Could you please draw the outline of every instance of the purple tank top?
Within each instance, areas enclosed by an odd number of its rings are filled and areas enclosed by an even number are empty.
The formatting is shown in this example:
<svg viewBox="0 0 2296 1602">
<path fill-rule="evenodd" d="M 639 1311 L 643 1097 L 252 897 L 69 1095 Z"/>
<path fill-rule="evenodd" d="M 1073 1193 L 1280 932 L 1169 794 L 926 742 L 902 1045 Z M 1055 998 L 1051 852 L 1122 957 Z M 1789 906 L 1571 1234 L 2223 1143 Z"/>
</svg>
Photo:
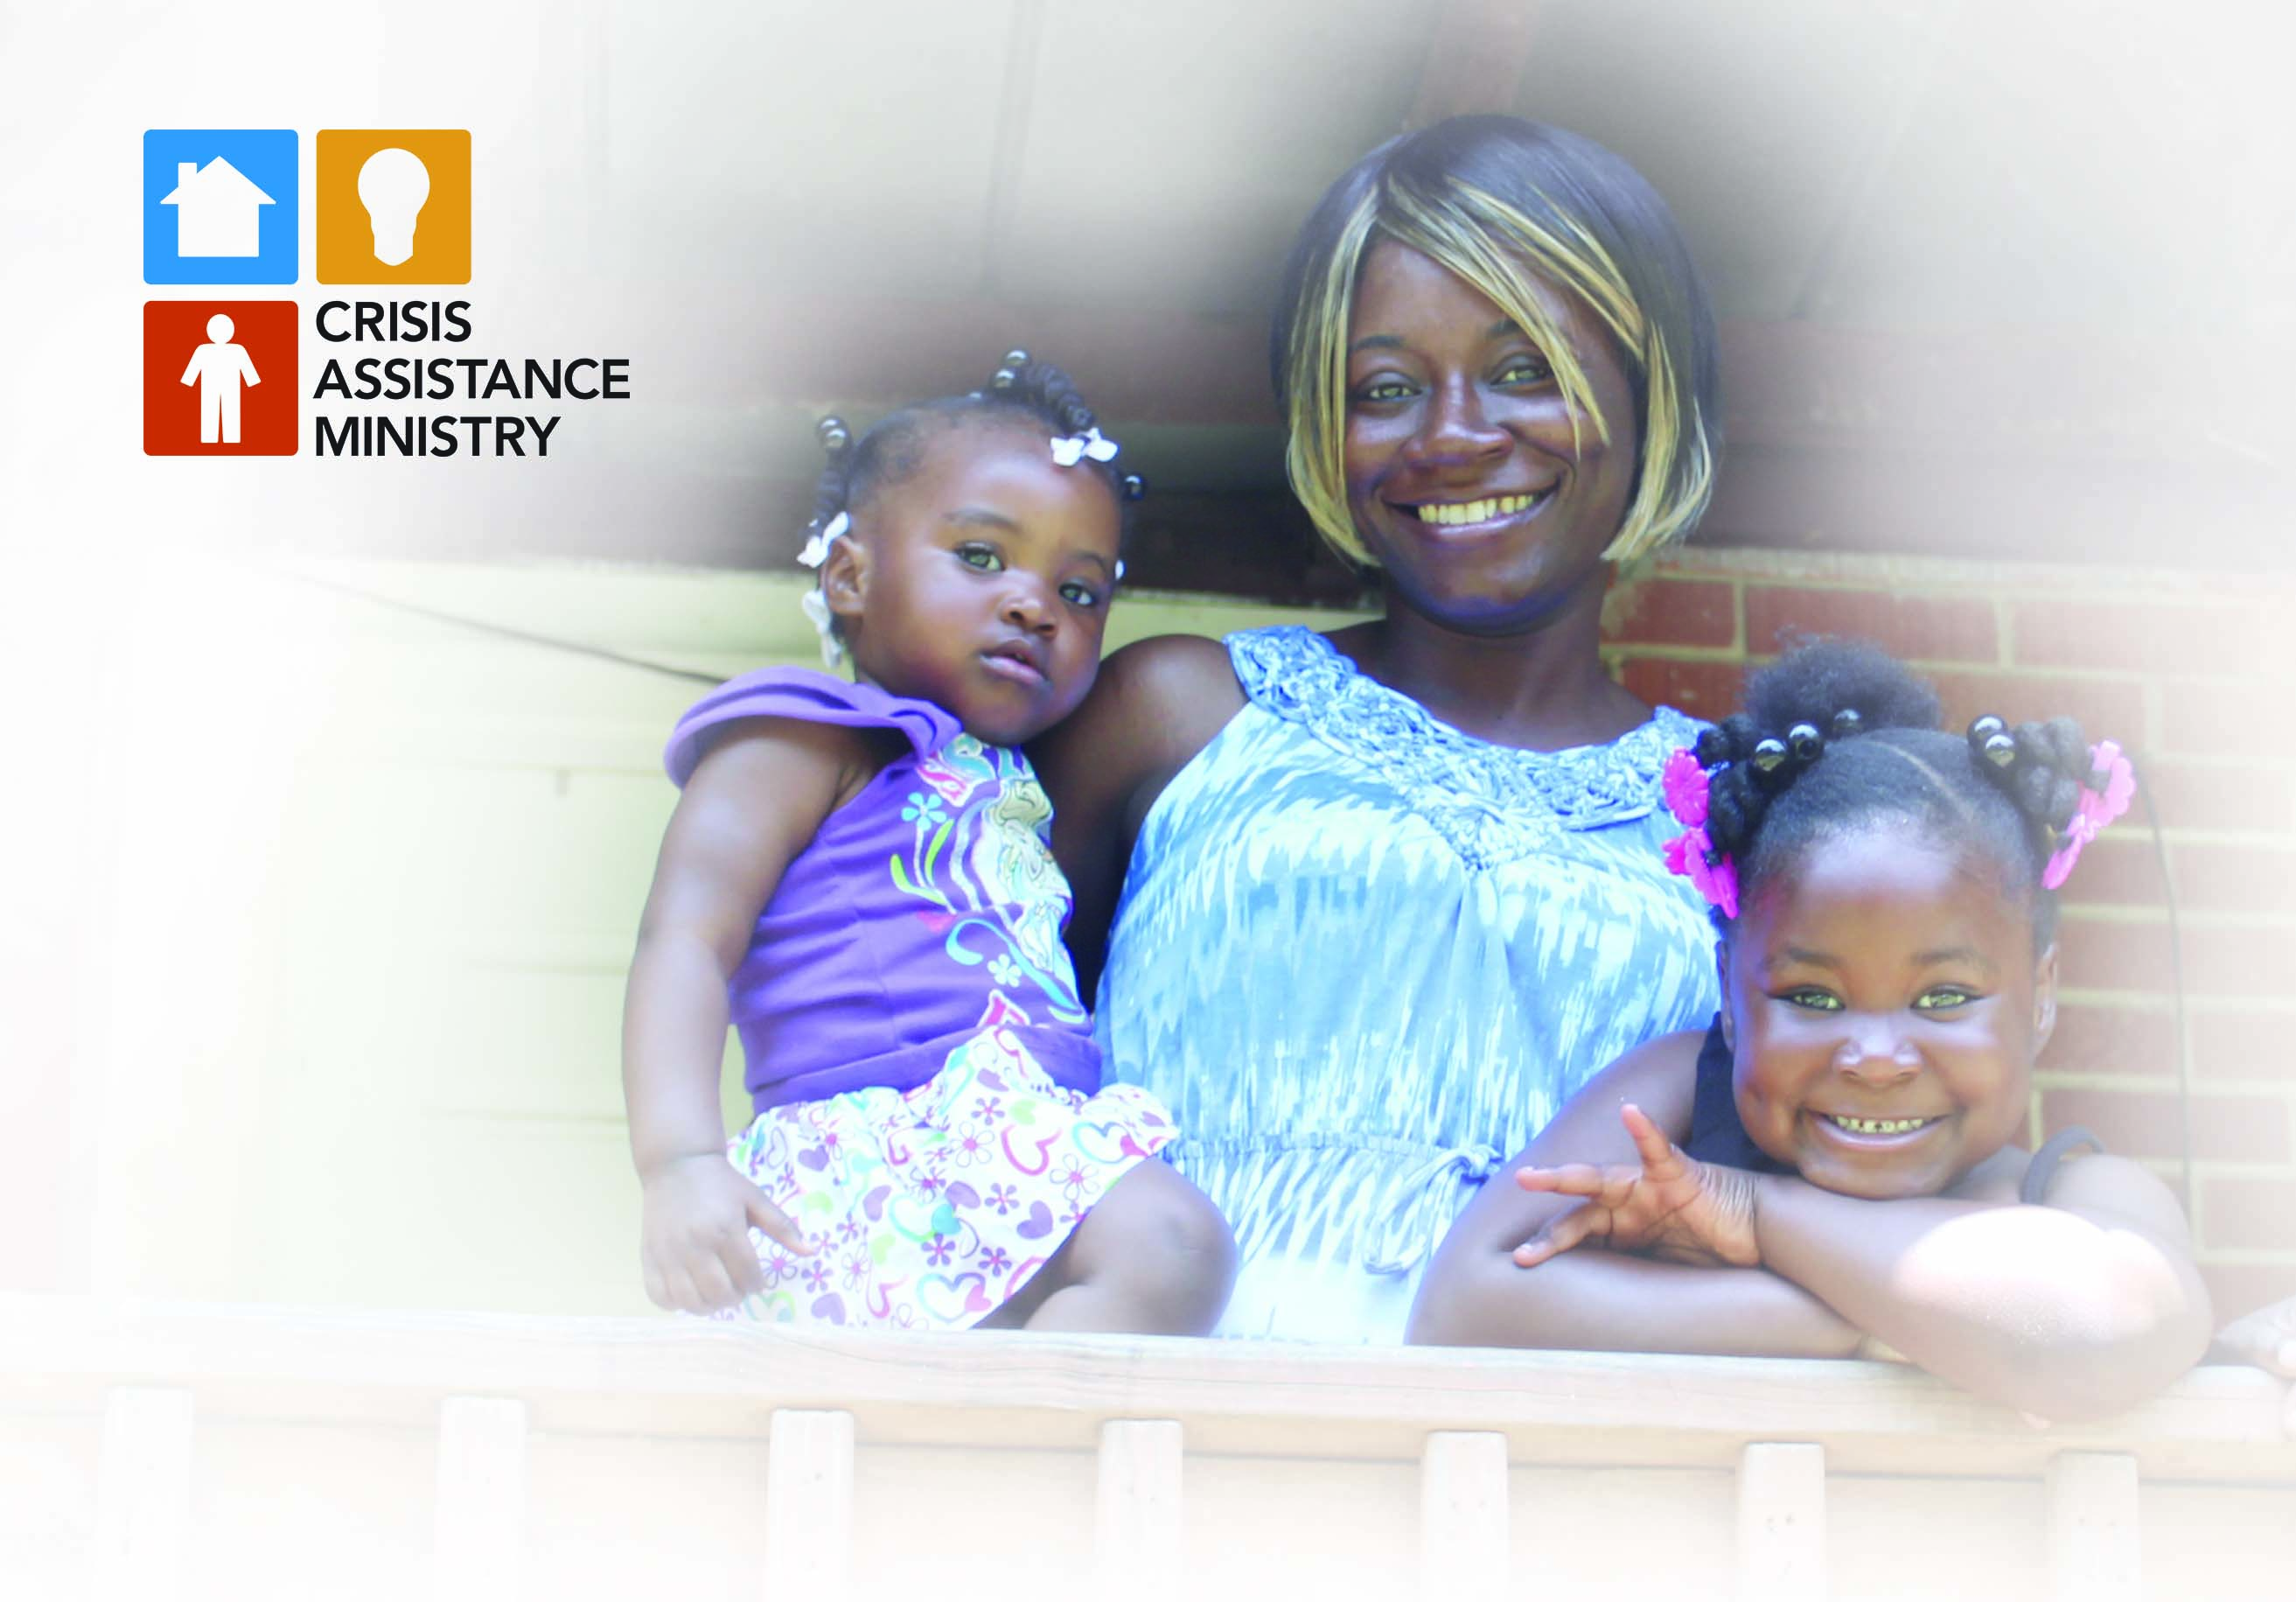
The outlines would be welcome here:
<svg viewBox="0 0 2296 1602">
<path fill-rule="evenodd" d="M 758 1111 L 873 1086 L 906 1090 L 931 1079 L 951 1050 L 984 1028 L 1010 1029 L 1059 1085 L 1089 1094 L 1100 1089 L 1100 1058 L 1062 938 L 1071 899 L 1049 849 L 1051 806 L 1022 753 L 975 740 L 941 707 L 803 670 L 775 668 L 741 676 L 704 697 L 679 719 L 664 755 L 670 778 L 683 787 L 719 729 L 746 718 L 767 717 L 899 732 L 911 747 L 824 822 L 812 842 L 792 861 L 755 925 L 746 955 L 728 983 L 732 1021 L 744 1045 L 747 1085 Z"/>
</svg>

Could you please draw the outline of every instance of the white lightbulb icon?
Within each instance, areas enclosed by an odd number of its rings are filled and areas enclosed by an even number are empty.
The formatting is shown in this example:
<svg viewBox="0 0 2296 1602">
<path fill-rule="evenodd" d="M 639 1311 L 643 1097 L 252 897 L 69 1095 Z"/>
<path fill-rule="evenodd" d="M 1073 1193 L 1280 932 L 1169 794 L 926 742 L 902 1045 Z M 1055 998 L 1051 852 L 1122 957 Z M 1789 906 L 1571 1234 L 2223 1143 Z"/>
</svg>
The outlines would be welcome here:
<svg viewBox="0 0 2296 1602">
<path fill-rule="evenodd" d="M 357 195 L 370 216 L 374 257 L 387 266 L 401 265 L 412 256 L 417 216 L 430 195 L 430 181 L 427 168 L 417 156 L 402 148 L 390 147 L 376 152 L 362 165 L 357 181 Z"/>
</svg>

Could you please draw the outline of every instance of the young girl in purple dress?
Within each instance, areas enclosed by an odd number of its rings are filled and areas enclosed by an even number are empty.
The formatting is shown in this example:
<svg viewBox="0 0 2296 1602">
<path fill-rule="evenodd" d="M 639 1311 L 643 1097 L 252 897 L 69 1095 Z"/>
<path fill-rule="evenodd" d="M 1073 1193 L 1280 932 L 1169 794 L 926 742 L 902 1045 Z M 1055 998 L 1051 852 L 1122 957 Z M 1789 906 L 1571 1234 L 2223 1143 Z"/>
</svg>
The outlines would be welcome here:
<svg viewBox="0 0 2296 1602">
<path fill-rule="evenodd" d="M 2032 1067 L 2054 1023 L 2057 960 L 2054 893 L 2091 838 L 2128 804 L 2134 776 L 2113 744 L 2088 745 L 2068 719 L 2015 727 L 1981 718 L 1964 735 L 1939 730 L 1935 694 L 1878 650 L 1829 642 L 1803 648 L 1751 678 L 1746 707 L 1673 758 L 1662 783 L 1682 833 L 1665 855 L 1715 908 L 1723 1006 L 1710 1028 L 1656 1038 L 1595 1076 L 1516 1160 L 1516 1182 L 1488 1186 L 1446 1239 L 1414 1313 L 1417 1338 L 1447 1343 L 1787 1356 L 1901 1355 L 1973 1392 L 2050 1419 L 2098 1417 L 2140 1401 L 2197 1361 L 2209 1340 L 2209 1305 L 2176 1197 L 2138 1162 L 2102 1154 L 2060 1161 L 2092 1138 L 2072 1129 L 2027 1152 Z"/>
<path fill-rule="evenodd" d="M 897 411 L 853 440 L 835 421 L 805 560 L 821 577 L 805 600 L 832 666 L 849 656 L 855 681 L 797 669 L 754 671 L 705 696 L 677 722 L 664 760 L 683 793 L 662 845 L 627 990 L 624 1075 L 635 1160 L 644 1185 L 643 1265 L 649 1294 L 660 1306 L 775 1320 L 910 1328 L 1005 1327 L 1201 1334 L 1221 1311 L 1233 1272 L 1231 1237 L 1215 1209 L 1155 1155 L 1176 1134 L 1164 1106 L 1136 1086 L 1107 1086 L 1062 937 L 1070 896 L 1047 846 L 1052 810 L 1020 745 L 1070 712 L 1094 682 L 1118 560 L 1124 503 L 1137 490 L 1065 375 L 1013 351 L 986 390 Z M 719 1113 L 718 1069 L 728 1021 L 742 1036 L 756 1120 L 728 1146 Z"/>
</svg>

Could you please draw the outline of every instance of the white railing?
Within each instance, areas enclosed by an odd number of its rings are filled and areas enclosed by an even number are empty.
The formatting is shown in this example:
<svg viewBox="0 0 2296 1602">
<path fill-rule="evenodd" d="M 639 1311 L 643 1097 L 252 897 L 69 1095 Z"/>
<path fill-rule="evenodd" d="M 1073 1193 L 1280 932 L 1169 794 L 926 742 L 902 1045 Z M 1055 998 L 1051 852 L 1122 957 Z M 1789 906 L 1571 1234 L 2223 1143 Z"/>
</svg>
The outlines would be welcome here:
<svg viewBox="0 0 2296 1602">
<path fill-rule="evenodd" d="M 2154 1401 L 2103 1425 L 2045 1428 L 1896 1366 L 1597 1354 L 1400 1351 L 1148 1339 L 829 1335 L 679 1320 L 375 1312 L 0 1297 L 0 1596 L 96 1598 L 578 1595 L 980 1596 L 1474 1595 L 1509 1582 L 1764 1597 L 2275 1597 L 2296 1591 L 2296 1461 L 2288 1387 L 2252 1369 L 2201 1368 Z"/>
</svg>

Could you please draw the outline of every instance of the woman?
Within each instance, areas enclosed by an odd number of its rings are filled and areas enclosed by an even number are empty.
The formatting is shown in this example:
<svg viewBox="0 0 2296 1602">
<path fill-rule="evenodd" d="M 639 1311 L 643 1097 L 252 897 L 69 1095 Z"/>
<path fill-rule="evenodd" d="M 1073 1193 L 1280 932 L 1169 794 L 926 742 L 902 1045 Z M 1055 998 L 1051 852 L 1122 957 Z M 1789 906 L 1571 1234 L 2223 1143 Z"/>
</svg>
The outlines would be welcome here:
<svg viewBox="0 0 2296 1602">
<path fill-rule="evenodd" d="M 1718 441 L 1711 314 L 1665 205 L 1623 160 L 1578 136 L 1508 118 L 1462 118 L 1389 143 L 1338 180 L 1306 224 L 1288 265 L 1272 352 L 1294 486 L 1326 539 L 1384 578 L 1387 616 L 1324 636 L 1296 628 L 1144 641 L 1112 654 L 1086 705 L 1046 741 L 1038 764 L 1056 802 L 1055 845 L 1078 897 L 1070 938 L 1084 974 L 1102 973 L 1098 1023 L 1111 1074 L 1162 1096 L 1185 1134 L 1175 1158 L 1234 1226 L 1243 1264 L 1222 1333 L 1398 1342 L 1426 1254 L 1479 1186 L 1593 1073 L 1636 1043 L 1707 1019 L 1717 1003 L 1709 927 L 1697 898 L 1663 869 L 1660 767 L 1695 730 L 1679 711 L 1648 709 L 1609 678 L 1598 656 L 1600 604 L 1614 565 L 1687 534 L 1708 502 Z"/>
</svg>

